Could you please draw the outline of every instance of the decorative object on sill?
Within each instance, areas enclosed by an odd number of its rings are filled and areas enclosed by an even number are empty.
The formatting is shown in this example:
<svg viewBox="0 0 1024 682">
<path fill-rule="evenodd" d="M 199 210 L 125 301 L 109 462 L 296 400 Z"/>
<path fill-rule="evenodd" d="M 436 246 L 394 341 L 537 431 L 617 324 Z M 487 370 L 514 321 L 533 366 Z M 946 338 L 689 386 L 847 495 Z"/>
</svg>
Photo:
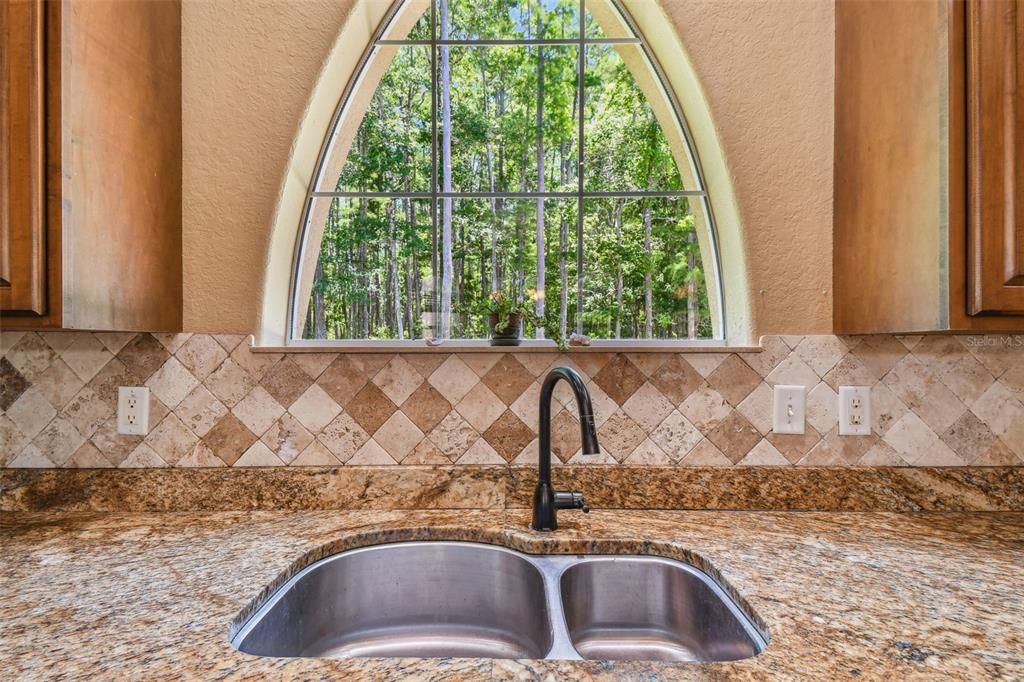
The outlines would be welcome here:
<svg viewBox="0 0 1024 682">
<path fill-rule="evenodd" d="M 432 337 L 425 340 L 427 346 L 435 347 L 440 346 L 445 342 L 445 339 L 438 338 Z"/>
<path fill-rule="evenodd" d="M 591 345 L 591 340 L 589 336 L 578 333 L 573 333 L 569 336 L 568 343 L 569 346 L 579 346 L 586 347 Z"/>
<path fill-rule="evenodd" d="M 520 346 L 522 334 L 523 320 L 522 315 L 515 313 L 509 314 L 505 319 L 499 319 L 499 313 L 491 313 L 489 317 L 490 337 L 490 345 L 495 346 Z"/>
<path fill-rule="evenodd" d="M 524 321 L 529 321 L 543 326 L 544 322 L 534 311 L 538 295 L 531 289 L 525 297 L 497 289 L 493 291 L 483 303 L 481 312 L 488 315 L 491 346 L 519 346 L 521 341 Z"/>
</svg>

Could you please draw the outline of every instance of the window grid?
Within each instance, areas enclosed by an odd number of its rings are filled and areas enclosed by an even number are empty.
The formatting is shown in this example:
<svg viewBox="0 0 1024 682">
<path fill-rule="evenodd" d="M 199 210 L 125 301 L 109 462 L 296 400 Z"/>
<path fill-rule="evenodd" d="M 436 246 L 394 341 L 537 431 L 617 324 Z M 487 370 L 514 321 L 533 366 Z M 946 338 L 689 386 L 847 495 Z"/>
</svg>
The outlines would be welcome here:
<svg viewBox="0 0 1024 682">
<path fill-rule="evenodd" d="M 577 269 L 576 332 L 582 333 L 584 298 L 584 200 L 595 198 L 647 198 L 696 197 L 707 220 L 712 259 L 713 283 L 717 290 L 721 316 L 724 320 L 724 298 L 722 294 L 716 229 L 691 134 L 685 123 L 678 101 L 645 42 L 639 38 L 586 38 L 586 0 L 579 0 L 579 35 L 574 39 L 441 39 L 437 37 L 437 0 L 430 1 L 430 40 L 381 39 L 404 0 L 395 0 L 386 19 L 382 22 L 357 70 L 361 71 L 378 46 L 430 46 L 431 82 L 431 192 L 314 191 L 321 173 L 324 155 L 322 151 L 307 199 L 303 225 L 308 220 L 313 199 L 326 197 L 359 198 L 430 198 L 431 205 L 432 276 L 435 286 L 433 295 L 435 310 L 437 306 L 439 272 L 438 257 L 438 200 L 466 198 L 509 198 L 530 199 L 575 198 L 577 205 L 576 245 Z M 437 79 L 439 46 L 577 46 L 577 90 L 580 104 L 577 111 L 577 190 L 573 192 L 444 192 L 438 190 L 438 142 Z M 694 179 L 700 189 L 671 191 L 641 190 L 611 192 L 585 190 L 585 88 L 586 48 L 590 45 L 624 45 L 639 45 L 657 73 L 658 83 L 670 103 L 680 125 L 694 169 Z M 635 37 L 640 35 L 633 22 L 618 0 L 612 0 L 612 5 Z M 334 136 L 345 102 L 351 93 L 346 91 L 330 128 L 330 137 Z M 294 318 L 295 302 L 293 293 L 291 304 L 291 337 L 297 336 L 300 322 Z M 723 321 L 713 321 L 713 339 L 724 339 Z M 297 264 L 306 247 L 303 233 L 296 258 Z"/>
</svg>

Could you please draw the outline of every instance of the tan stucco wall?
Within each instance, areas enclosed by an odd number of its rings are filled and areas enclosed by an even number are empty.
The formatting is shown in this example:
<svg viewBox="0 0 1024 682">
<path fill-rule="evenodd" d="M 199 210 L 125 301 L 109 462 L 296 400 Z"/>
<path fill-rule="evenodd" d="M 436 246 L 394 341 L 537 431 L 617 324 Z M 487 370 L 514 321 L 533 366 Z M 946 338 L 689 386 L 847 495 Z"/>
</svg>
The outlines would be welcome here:
<svg viewBox="0 0 1024 682">
<path fill-rule="evenodd" d="M 831 329 L 832 136 L 833 122 L 834 6 L 827 0 L 662 0 L 702 81 L 731 174 L 745 231 L 754 333 L 828 333 Z M 188 330 L 250 332 L 257 329 L 269 235 L 292 144 L 317 77 L 353 2 L 346 0 L 185 0 L 183 7 L 184 233 L 185 325 Z"/>
</svg>

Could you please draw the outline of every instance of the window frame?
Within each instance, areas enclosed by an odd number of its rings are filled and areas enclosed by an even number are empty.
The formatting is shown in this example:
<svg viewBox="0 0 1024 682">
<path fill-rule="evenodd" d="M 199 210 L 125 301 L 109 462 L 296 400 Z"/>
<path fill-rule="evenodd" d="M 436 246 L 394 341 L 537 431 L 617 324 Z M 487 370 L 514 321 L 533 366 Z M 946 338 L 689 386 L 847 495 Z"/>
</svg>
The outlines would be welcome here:
<svg viewBox="0 0 1024 682">
<path fill-rule="evenodd" d="M 679 101 L 652 49 L 621 0 L 604 0 L 617 14 L 633 37 L 591 38 L 586 37 L 586 0 L 579 0 L 579 36 L 565 39 L 461 39 L 441 40 L 437 38 L 437 0 L 428 0 L 431 39 L 384 39 L 402 9 L 412 0 L 393 0 L 363 51 L 333 113 L 307 189 L 295 246 L 288 295 L 285 344 L 289 348 L 339 347 L 350 351 L 411 350 L 427 348 L 454 350 L 549 351 L 556 345 L 549 339 L 525 339 L 518 347 L 491 347 L 486 339 L 449 338 L 432 345 L 429 339 L 302 339 L 303 320 L 297 319 L 302 289 L 300 281 L 307 251 L 310 222 L 316 200 L 327 198 L 366 198 L 375 199 L 408 198 L 431 199 L 432 233 L 437 234 L 439 201 L 445 198 L 575 199 L 577 203 L 576 233 L 577 245 L 584 241 L 584 200 L 598 198 L 635 198 L 680 197 L 699 202 L 703 218 L 696 226 L 707 234 L 709 259 L 701 258 L 705 271 L 705 285 L 714 301 L 711 306 L 712 338 L 593 339 L 589 347 L 571 346 L 570 350 L 592 349 L 606 351 L 610 349 L 666 351 L 707 347 L 712 350 L 726 347 L 726 308 L 718 233 L 704 173 L 694 140 Z M 582 169 L 577 173 L 577 189 L 573 192 L 542 191 L 524 192 L 441 192 L 438 187 L 438 147 L 437 74 L 438 46 L 577 46 L 577 86 L 580 102 L 585 102 L 586 45 L 614 45 L 635 45 L 641 50 L 679 128 L 696 189 L 672 191 L 625 190 L 616 192 L 585 190 L 586 151 L 584 106 L 577 114 L 577 162 Z M 431 80 L 431 192 L 401 192 L 317 191 L 352 97 L 360 90 L 362 76 L 380 46 L 424 46 L 430 48 Z M 583 301 L 583 248 L 577 248 L 577 301 Z"/>
</svg>

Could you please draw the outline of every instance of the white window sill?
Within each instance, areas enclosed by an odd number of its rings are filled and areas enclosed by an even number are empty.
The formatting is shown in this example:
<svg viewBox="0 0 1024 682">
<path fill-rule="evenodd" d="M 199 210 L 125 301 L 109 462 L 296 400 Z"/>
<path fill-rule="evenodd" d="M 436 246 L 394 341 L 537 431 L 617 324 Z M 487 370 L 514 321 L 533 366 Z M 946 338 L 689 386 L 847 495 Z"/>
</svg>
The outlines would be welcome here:
<svg viewBox="0 0 1024 682">
<path fill-rule="evenodd" d="M 416 353 L 489 352 L 505 353 L 558 352 L 555 343 L 550 340 L 524 339 L 519 346 L 493 346 L 486 340 L 451 339 L 438 345 L 429 345 L 423 340 L 382 340 L 378 341 L 346 340 L 335 341 L 321 340 L 295 340 L 283 346 L 254 346 L 251 350 L 255 352 L 287 352 L 291 353 L 316 352 L 375 353 L 388 352 Z M 758 352 L 762 349 L 757 346 L 731 346 L 720 340 L 703 339 L 695 340 L 593 340 L 590 346 L 570 346 L 566 352 L 571 353 L 606 352 L 658 352 L 705 353 Z"/>
</svg>

